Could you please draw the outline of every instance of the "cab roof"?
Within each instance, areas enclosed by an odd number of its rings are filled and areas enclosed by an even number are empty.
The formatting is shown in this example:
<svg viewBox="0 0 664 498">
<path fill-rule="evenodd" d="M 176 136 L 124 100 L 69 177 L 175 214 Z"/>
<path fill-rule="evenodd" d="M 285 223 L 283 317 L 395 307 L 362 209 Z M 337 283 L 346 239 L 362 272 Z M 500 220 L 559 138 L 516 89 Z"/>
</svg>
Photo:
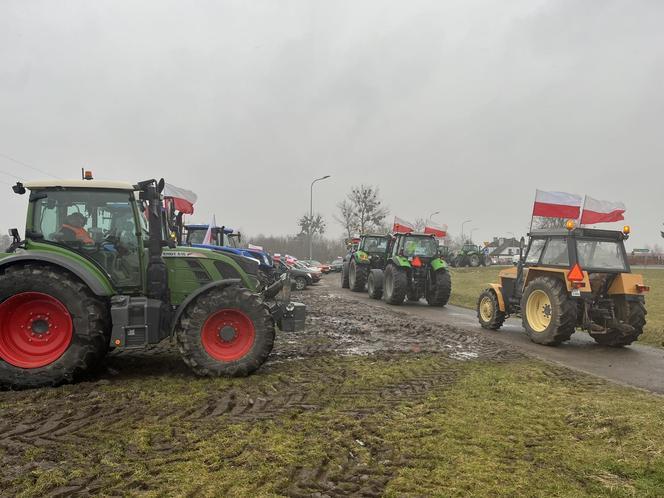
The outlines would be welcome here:
<svg viewBox="0 0 664 498">
<path fill-rule="evenodd" d="M 54 188 L 84 188 L 91 189 L 95 188 L 100 189 L 108 189 L 132 191 L 136 190 L 135 186 L 126 182 L 103 180 L 47 180 L 31 181 L 24 183 L 24 188 L 25 187 L 31 190 L 36 190 Z"/>
<path fill-rule="evenodd" d="M 210 227 L 209 226 L 208 224 L 188 224 L 184 226 L 189 230 L 206 230 Z M 225 234 L 233 234 L 234 232 L 235 231 L 231 228 L 227 227 L 216 226 L 218 227 L 213 227 L 213 230 L 219 231 L 223 230 Z"/>
<path fill-rule="evenodd" d="M 528 235 L 531 237 L 567 237 L 590 238 L 596 238 L 622 240 L 627 238 L 622 231 L 614 230 L 595 229 L 587 228 L 575 228 L 571 230 L 563 229 L 536 229 L 531 231 Z"/>
</svg>

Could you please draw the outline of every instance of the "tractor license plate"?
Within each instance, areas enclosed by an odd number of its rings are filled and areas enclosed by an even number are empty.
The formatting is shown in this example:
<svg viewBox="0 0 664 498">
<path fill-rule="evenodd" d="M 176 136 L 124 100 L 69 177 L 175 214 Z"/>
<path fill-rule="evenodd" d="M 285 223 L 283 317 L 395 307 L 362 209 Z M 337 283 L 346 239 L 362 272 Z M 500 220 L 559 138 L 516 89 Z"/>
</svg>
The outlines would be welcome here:
<svg viewBox="0 0 664 498">
<path fill-rule="evenodd" d="M 572 296 L 575 297 L 579 297 L 581 296 L 581 292 L 580 289 L 573 289 L 571 293 Z"/>
</svg>

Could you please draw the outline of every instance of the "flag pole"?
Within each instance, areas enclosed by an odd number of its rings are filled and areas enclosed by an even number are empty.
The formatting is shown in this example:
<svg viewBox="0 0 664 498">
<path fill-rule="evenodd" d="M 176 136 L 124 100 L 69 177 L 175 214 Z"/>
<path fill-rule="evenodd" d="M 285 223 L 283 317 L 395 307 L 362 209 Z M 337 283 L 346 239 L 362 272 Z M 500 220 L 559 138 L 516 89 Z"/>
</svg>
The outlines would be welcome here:
<svg viewBox="0 0 664 498">
<path fill-rule="evenodd" d="M 579 216 L 578 223 L 579 228 L 583 227 L 582 226 L 581 220 L 583 219 L 583 210 L 584 212 L 587 196 L 587 194 L 584 194 L 584 197 L 583 204 L 582 204 Z"/>
</svg>

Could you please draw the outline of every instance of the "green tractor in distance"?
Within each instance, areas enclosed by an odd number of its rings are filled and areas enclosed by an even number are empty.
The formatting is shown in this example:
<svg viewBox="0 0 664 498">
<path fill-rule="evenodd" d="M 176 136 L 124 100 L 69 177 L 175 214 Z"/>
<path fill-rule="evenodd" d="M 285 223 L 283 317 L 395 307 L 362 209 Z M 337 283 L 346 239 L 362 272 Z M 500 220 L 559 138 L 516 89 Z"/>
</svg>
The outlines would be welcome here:
<svg viewBox="0 0 664 498">
<path fill-rule="evenodd" d="M 481 248 L 477 245 L 467 242 L 457 251 L 453 252 L 449 258 L 450 265 L 454 267 L 472 267 L 487 266 L 488 262 Z"/>
<path fill-rule="evenodd" d="M 342 275 L 342 281 L 347 279 L 349 288 L 355 292 L 364 292 L 369 274 L 370 270 L 375 269 L 384 269 L 385 265 L 388 246 L 390 239 L 390 235 L 382 235 L 364 234 L 360 236 L 357 248 L 350 253 L 348 260 L 341 271 L 347 275 Z"/>
<path fill-rule="evenodd" d="M 272 350 L 276 324 L 283 330 L 301 330 L 304 325 L 304 304 L 290 302 L 290 286 L 286 276 L 266 289 L 257 278 L 258 263 L 250 258 L 190 247 L 176 247 L 170 235 L 162 202 L 163 181 L 148 180 L 137 184 L 87 180 L 20 183 L 13 187 L 15 193 L 23 194 L 30 189 L 24 242 L 15 228 L 11 230 L 14 241 L 7 254 L 0 255 L 0 387 L 25 388 L 59 384 L 75 380 L 80 374 L 97 366 L 110 348 L 125 349 L 142 348 L 174 335 L 184 361 L 197 374 L 203 376 L 241 376 L 250 374 L 263 364 Z"/>
<path fill-rule="evenodd" d="M 438 240 L 432 235 L 419 233 L 398 233 L 393 235 L 387 254 L 385 269 L 372 269 L 369 274 L 368 281 L 369 296 L 374 299 L 379 299 L 383 297 L 388 304 L 401 305 L 406 298 L 412 302 L 418 302 L 423 296 L 431 306 L 444 306 L 448 302 L 452 287 L 450 273 L 445 262 L 441 257 Z"/>
</svg>

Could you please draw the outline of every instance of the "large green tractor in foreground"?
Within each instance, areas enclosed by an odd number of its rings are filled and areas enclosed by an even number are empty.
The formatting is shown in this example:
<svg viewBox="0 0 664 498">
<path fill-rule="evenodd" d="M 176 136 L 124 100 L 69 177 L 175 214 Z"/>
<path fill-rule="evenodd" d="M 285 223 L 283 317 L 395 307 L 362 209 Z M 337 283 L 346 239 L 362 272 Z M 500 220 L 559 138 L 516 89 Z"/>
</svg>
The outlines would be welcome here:
<svg viewBox="0 0 664 498">
<path fill-rule="evenodd" d="M 342 281 L 348 281 L 348 288 L 356 292 L 364 292 L 365 290 L 370 270 L 375 269 L 384 269 L 386 262 L 386 257 L 388 246 L 390 239 L 390 235 L 380 235 L 362 234 L 359 239 L 358 247 L 350 253 L 348 260 L 344 265 L 342 269 Z"/>
<path fill-rule="evenodd" d="M 163 181 L 148 180 L 137 184 L 89 180 L 18 183 L 13 190 L 18 194 L 29 193 L 25 240 L 21 240 L 17 229 L 11 231 L 14 241 L 7 254 L 0 255 L 0 386 L 7 388 L 26 388 L 64 383 L 97 366 L 108 350 L 142 348 L 173 335 L 185 362 L 196 374 L 204 376 L 240 376 L 250 374 L 263 364 L 272 350 L 276 324 L 283 330 L 301 330 L 304 326 L 305 305 L 290 302 L 290 284 L 286 277 L 265 288 L 257 278 L 258 263 L 250 258 L 191 247 L 176 247 L 169 234 L 162 202 Z"/>
<path fill-rule="evenodd" d="M 385 269 L 374 269 L 370 271 L 367 284 L 370 297 L 374 299 L 384 298 L 389 304 L 400 305 L 406 298 L 412 302 L 418 302 L 423 296 L 431 306 L 444 306 L 448 302 L 452 287 L 450 274 L 446 263 L 441 257 L 438 241 L 433 235 L 417 233 L 399 233 L 393 235 L 388 251 Z"/>
</svg>

